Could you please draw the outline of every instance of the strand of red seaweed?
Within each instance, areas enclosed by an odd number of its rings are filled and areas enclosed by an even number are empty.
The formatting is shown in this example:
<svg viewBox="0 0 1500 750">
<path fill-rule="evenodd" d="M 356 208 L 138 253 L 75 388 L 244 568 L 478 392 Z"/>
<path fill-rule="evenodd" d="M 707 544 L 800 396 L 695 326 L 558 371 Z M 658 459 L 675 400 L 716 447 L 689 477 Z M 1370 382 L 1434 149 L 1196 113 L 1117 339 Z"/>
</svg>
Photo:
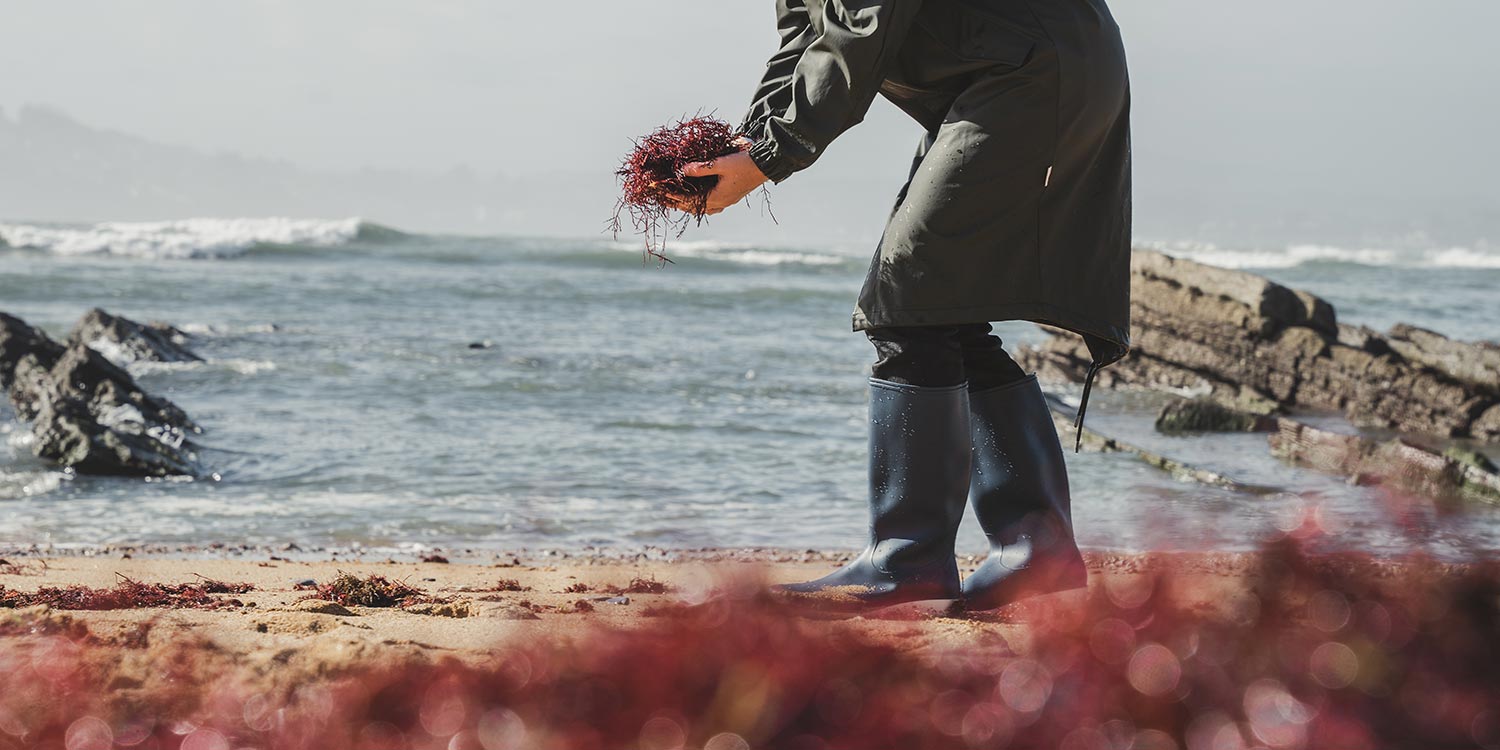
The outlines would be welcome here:
<svg viewBox="0 0 1500 750">
<path fill-rule="evenodd" d="M 658 129 L 634 142 L 635 148 L 623 161 L 616 173 L 623 191 L 610 226 L 617 237 L 622 228 L 621 214 L 628 215 L 633 229 L 644 238 L 644 258 L 664 264 L 673 262 L 665 254 L 666 239 L 671 232 L 680 238 L 691 223 L 701 223 L 706 213 L 707 198 L 717 184 L 718 177 L 695 178 L 683 176 L 680 171 L 689 163 L 708 161 L 737 151 L 735 131 L 729 123 L 711 117 L 697 116 Z M 689 208 L 685 211 L 676 208 L 681 197 L 687 197 Z"/>
</svg>

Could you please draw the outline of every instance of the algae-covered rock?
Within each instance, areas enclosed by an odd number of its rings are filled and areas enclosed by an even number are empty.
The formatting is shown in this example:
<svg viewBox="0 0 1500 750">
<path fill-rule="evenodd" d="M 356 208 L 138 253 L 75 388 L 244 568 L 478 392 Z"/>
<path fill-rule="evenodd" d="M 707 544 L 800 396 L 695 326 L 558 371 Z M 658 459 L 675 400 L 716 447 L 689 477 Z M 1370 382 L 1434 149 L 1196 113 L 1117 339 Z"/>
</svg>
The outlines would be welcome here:
<svg viewBox="0 0 1500 750">
<path fill-rule="evenodd" d="M 1165 405 L 1159 413 L 1155 425 L 1157 430 L 1165 434 L 1177 434 L 1197 432 L 1237 432 L 1268 431 L 1274 425 L 1274 421 L 1259 415 L 1232 409 L 1209 398 L 1177 400 Z"/>
</svg>

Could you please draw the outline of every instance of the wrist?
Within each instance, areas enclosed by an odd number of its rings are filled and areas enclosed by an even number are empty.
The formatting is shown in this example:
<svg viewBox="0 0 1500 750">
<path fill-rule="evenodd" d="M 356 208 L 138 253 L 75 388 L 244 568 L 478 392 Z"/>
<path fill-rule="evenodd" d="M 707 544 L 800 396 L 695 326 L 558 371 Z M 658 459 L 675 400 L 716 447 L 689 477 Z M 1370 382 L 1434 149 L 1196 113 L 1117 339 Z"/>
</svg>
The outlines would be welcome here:
<svg viewBox="0 0 1500 750">
<path fill-rule="evenodd" d="M 774 141 L 767 139 L 752 142 L 748 150 L 748 155 L 763 177 L 770 181 L 779 183 L 791 175 L 794 170 L 789 160 L 779 154 Z"/>
</svg>

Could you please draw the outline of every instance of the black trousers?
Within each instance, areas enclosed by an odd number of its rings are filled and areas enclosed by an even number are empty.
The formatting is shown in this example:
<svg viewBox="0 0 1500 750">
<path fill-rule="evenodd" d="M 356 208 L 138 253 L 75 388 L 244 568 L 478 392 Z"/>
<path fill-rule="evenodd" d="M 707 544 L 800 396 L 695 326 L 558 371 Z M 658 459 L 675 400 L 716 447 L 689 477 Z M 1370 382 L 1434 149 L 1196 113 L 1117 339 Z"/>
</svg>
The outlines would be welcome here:
<svg viewBox="0 0 1500 750">
<path fill-rule="evenodd" d="M 1023 380 L 1028 376 L 1003 349 L 1001 340 L 993 334 L 989 322 L 948 326 L 892 327 L 870 329 L 865 332 L 877 351 L 877 360 L 871 373 L 876 378 L 898 383 L 926 387 L 947 387 L 967 382 L 969 391 L 977 392 Z"/>
</svg>

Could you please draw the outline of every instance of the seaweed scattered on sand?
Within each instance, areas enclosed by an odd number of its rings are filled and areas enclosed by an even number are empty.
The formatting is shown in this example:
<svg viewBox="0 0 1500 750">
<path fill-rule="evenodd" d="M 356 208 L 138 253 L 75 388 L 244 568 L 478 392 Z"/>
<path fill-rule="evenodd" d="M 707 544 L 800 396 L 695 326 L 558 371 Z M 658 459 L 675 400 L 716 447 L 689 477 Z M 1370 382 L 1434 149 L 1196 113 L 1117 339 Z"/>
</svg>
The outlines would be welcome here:
<svg viewBox="0 0 1500 750">
<path fill-rule="evenodd" d="M 71 610 L 110 610 L 156 608 L 185 609 L 213 609 L 245 606 L 240 600 L 219 598 L 215 594 L 242 594 L 254 590 L 254 586 L 247 583 L 231 583 L 200 577 L 201 583 L 168 584 L 139 582 L 116 572 L 119 581 L 113 588 L 95 588 L 79 585 L 63 587 L 42 587 L 33 592 L 12 591 L 0 586 L 0 607 L 17 608 L 44 604 L 56 609 Z"/>
<path fill-rule="evenodd" d="M 611 585 L 604 588 L 607 593 L 616 594 L 663 594 L 675 590 L 669 584 L 650 578 L 634 577 L 626 586 L 620 587 Z"/>
<path fill-rule="evenodd" d="M 675 590 L 670 585 L 652 578 L 643 578 L 638 576 L 633 578 L 624 586 L 613 584 L 593 585 L 583 582 L 574 583 L 563 589 L 561 593 L 569 594 L 588 593 L 601 593 L 613 595 L 634 594 L 664 594 Z"/>
<path fill-rule="evenodd" d="M 0 575 L 20 576 L 25 575 L 40 575 L 46 572 L 48 566 L 45 560 L 25 560 L 19 563 L 14 563 L 6 559 L 0 558 Z"/>
<path fill-rule="evenodd" d="M 316 598 L 346 606 L 360 606 L 380 608 L 404 608 L 437 600 L 425 592 L 400 581 L 393 581 L 381 575 L 372 575 L 362 578 L 353 574 L 340 571 L 335 579 L 329 583 L 316 586 Z"/>
<path fill-rule="evenodd" d="M 500 579 L 491 585 L 483 587 L 464 587 L 457 590 L 468 593 L 524 592 L 532 590 L 531 586 L 525 586 L 515 579 Z"/>
</svg>

